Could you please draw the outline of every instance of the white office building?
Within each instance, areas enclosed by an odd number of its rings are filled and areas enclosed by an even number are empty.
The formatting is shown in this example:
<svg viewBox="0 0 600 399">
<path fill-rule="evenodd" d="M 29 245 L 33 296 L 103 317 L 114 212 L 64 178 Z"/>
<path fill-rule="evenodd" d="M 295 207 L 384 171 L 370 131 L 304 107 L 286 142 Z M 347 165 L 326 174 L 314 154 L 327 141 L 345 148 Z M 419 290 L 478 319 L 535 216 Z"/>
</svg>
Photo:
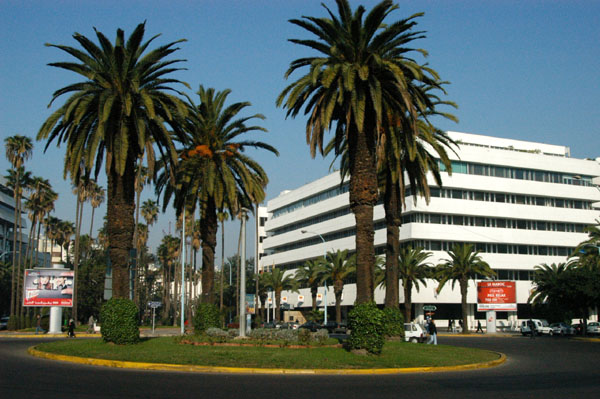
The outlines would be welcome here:
<svg viewBox="0 0 600 399">
<path fill-rule="evenodd" d="M 448 258 L 447 251 L 458 242 L 472 243 L 497 274 L 499 280 L 516 281 L 518 312 L 498 312 L 498 327 L 515 328 L 518 319 L 529 317 L 530 309 L 527 300 L 530 294 L 532 273 L 536 265 L 565 262 L 576 246 L 588 236 L 582 231 L 600 217 L 600 157 L 595 160 L 571 158 L 569 147 L 455 132 L 449 132 L 450 137 L 459 143 L 458 156 L 451 153 L 453 174 L 442 173 L 443 188 L 436 187 L 431 179 L 431 200 L 407 198 L 400 234 L 401 245 L 419 246 L 432 253 L 429 262 L 436 264 Z M 340 249 L 355 250 L 355 219 L 349 208 L 348 183 L 340 185 L 340 176 L 336 172 L 296 189 L 285 191 L 268 202 L 266 208 L 265 235 L 259 248 L 261 268 L 269 269 L 273 266 L 292 271 L 307 260 L 323 256 L 324 252 Z M 448 284 L 436 295 L 437 282 L 432 280 L 418 292 L 413 289 L 412 298 L 416 320 L 423 321 L 423 305 L 436 305 L 435 318 L 444 326 L 443 320 L 460 318 L 460 298 L 458 283 L 454 289 Z M 376 254 L 385 256 L 386 231 L 383 206 L 379 203 L 374 210 Z M 305 288 L 298 293 L 285 293 L 289 309 L 312 307 L 309 289 Z M 471 328 L 484 314 L 476 312 L 476 281 L 470 281 L 468 300 L 470 305 L 469 324 Z M 355 283 L 345 284 L 342 306 L 346 310 L 354 304 L 356 296 Z M 334 312 L 334 291 L 329 287 L 327 298 L 329 314 Z M 375 293 L 376 303 L 383 303 L 384 291 L 379 287 Z M 319 307 L 323 308 L 325 295 L 320 295 Z M 400 303 L 404 300 L 400 285 Z M 591 319 L 598 319 L 595 311 Z"/>
</svg>

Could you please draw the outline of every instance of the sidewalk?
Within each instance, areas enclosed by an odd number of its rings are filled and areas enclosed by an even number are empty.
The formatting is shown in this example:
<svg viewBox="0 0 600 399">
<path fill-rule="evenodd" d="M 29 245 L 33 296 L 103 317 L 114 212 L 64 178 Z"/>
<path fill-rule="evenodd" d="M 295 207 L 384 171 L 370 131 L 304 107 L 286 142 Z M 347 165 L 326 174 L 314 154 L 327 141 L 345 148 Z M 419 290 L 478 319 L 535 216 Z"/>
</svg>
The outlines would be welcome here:
<svg viewBox="0 0 600 399">
<path fill-rule="evenodd" d="M 62 338 L 60 337 L 67 338 L 67 331 L 57 334 L 42 333 L 36 334 L 33 332 L 7 331 L 0 331 L 0 338 Z M 154 335 L 151 328 L 142 327 L 140 330 L 140 337 L 147 337 L 170 336 L 180 336 L 180 328 L 176 327 L 172 328 L 163 328 L 155 329 Z M 101 338 L 101 334 L 99 333 L 76 332 L 75 331 L 76 338 Z"/>
</svg>

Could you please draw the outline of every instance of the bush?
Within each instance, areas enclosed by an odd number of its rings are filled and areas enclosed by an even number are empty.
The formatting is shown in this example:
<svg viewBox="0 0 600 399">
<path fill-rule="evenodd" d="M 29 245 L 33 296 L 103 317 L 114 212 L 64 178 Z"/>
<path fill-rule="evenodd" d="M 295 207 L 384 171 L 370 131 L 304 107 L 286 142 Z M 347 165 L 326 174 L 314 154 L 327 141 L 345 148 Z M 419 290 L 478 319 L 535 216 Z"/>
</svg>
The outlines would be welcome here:
<svg viewBox="0 0 600 399">
<path fill-rule="evenodd" d="M 404 338 L 404 317 L 400 309 L 388 308 L 383 308 L 384 324 L 384 335 L 388 337 L 397 337 Z"/>
<path fill-rule="evenodd" d="M 308 329 L 303 328 L 297 330 L 298 332 L 297 337 L 298 335 L 298 343 L 301 345 L 309 345 L 312 339 L 312 334 L 310 330 Z"/>
<path fill-rule="evenodd" d="M 353 310 L 349 312 L 348 318 L 351 335 L 348 341 L 348 347 L 351 349 L 364 349 L 370 353 L 375 354 L 380 354 L 384 344 L 384 315 L 383 311 L 379 310 L 375 303 L 363 303 L 355 306 Z"/>
<path fill-rule="evenodd" d="M 218 328 L 211 327 L 211 328 L 206 329 L 205 333 L 208 338 L 209 336 L 210 342 L 222 343 L 227 342 L 228 338 L 229 338 L 228 333 L 228 332 Z"/>
<path fill-rule="evenodd" d="M 329 334 L 327 330 L 325 329 L 319 329 L 318 331 L 313 334 L 313 339 L 320 345 L 325 345 L 329 339 Z"/>
<path fill-rule="evenodd" d="M 212 328 L 220 328 L 222 325 L 221 315 L 217 306 L 213 304 L 203 303 L 199 303 L 196 307 L 195 314 L 193 319 L 193 323 L 194 329 L 196 334 L 200 334 L 204 333 L 207 329 Z"/>
<path fill-rule="evenodd" d="M 101 331 L 102 337 L 105 342 L 112 342 L 119 345 L 128 344 L 134 344 L 140 342 L 140 336 L 137 322 L 138 318 L 138 310 L 134 302 L 128 299 L 120 298 L 112 298 L 101 307 L 100 319 L 102 326 Z"/>
</svg>

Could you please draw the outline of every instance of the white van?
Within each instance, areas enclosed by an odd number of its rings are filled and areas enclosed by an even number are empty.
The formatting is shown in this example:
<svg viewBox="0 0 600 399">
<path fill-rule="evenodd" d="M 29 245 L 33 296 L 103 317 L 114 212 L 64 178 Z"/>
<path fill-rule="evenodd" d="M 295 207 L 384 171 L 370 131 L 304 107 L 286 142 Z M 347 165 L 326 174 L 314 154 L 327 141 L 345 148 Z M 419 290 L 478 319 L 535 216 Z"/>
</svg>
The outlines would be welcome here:
<svg viewBox="0 0 600 399">
<path fill-rule="evenodd" d="M 413 323 L 404 323 L 405 338 L 403 339 L 407 342 L 417 343 L 421 343 L 425 341 L 427 337 L 423 329 L 420 325 Z"/>
<path fill-rule="evenodd" d="M 549 325 L 547 321 L 543 319 L 530 319 L 534 324 L 536 330 L 536 334 L 542 334 L 553 335 L 553 329 Z M 522 320 L 521 323 L 521 327 L 520 327 L 522 335 L 530 335 L 531 331 L 528 324 L 529 320 Z"/>
</svg>

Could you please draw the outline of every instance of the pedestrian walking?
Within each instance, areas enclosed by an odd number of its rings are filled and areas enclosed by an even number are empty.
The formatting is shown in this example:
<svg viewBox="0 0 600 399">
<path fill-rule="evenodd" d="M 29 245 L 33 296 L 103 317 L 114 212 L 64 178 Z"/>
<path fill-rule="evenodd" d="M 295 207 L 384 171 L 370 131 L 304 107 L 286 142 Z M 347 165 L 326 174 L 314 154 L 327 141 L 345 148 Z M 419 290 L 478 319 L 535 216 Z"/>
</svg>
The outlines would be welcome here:
<svg viewBox="0 0 600 399">
<path fill-rule="evenodd" d="M 453 319 L 449 319 L 448 326 L 448 331 L 450 332 L 454 332 L 454 323 Z"/>
<path fill-rule="evenodd" d="M 459 319 L 459 322 L 460 332 L 463 332 L 464 327 L 463 324 L 463 320 L 461 319 Z"/>
<path fill-rule="evenodd" d="M 530 338 L 533 339 L 535 338 L 536 333 L 536 329 L 535 324 L 532 319 L 529 319 L 527 323 L 530 330 Z"/>
<path fill-rule="evenodd" d="M 87 333 L 93 333 L 95 332 L 94 330 L 95 320 L 93 316 L 94 315 L 90 315 L 89 319 L 88 320 L 88 328 Z"/>
<path fill-rule="evenodd" d="M 75 332 L 74 334 L 75 326 L 75 321 L 72 319 L 70 319 L 68 325 L 68 337 L 71 338 L 75 338 Z"/>
<path fill-rule="evenodd" d="M 42 334 L 46 332 L 45 331 L 41 326 L 41 316 L 42 315 L 38 314 L 36 316 L 36 328 L 35 332 L 36 336 L 40 330 Z"/>
<path fill-rule="evenodd" d="M 483 334 L 484 333 L 482 329 L 482 327 L 480 321 L 481 320 L 477 320 L 477 326 L 476 333 L 482 332 L 481 333 Z"/>
</svg>

